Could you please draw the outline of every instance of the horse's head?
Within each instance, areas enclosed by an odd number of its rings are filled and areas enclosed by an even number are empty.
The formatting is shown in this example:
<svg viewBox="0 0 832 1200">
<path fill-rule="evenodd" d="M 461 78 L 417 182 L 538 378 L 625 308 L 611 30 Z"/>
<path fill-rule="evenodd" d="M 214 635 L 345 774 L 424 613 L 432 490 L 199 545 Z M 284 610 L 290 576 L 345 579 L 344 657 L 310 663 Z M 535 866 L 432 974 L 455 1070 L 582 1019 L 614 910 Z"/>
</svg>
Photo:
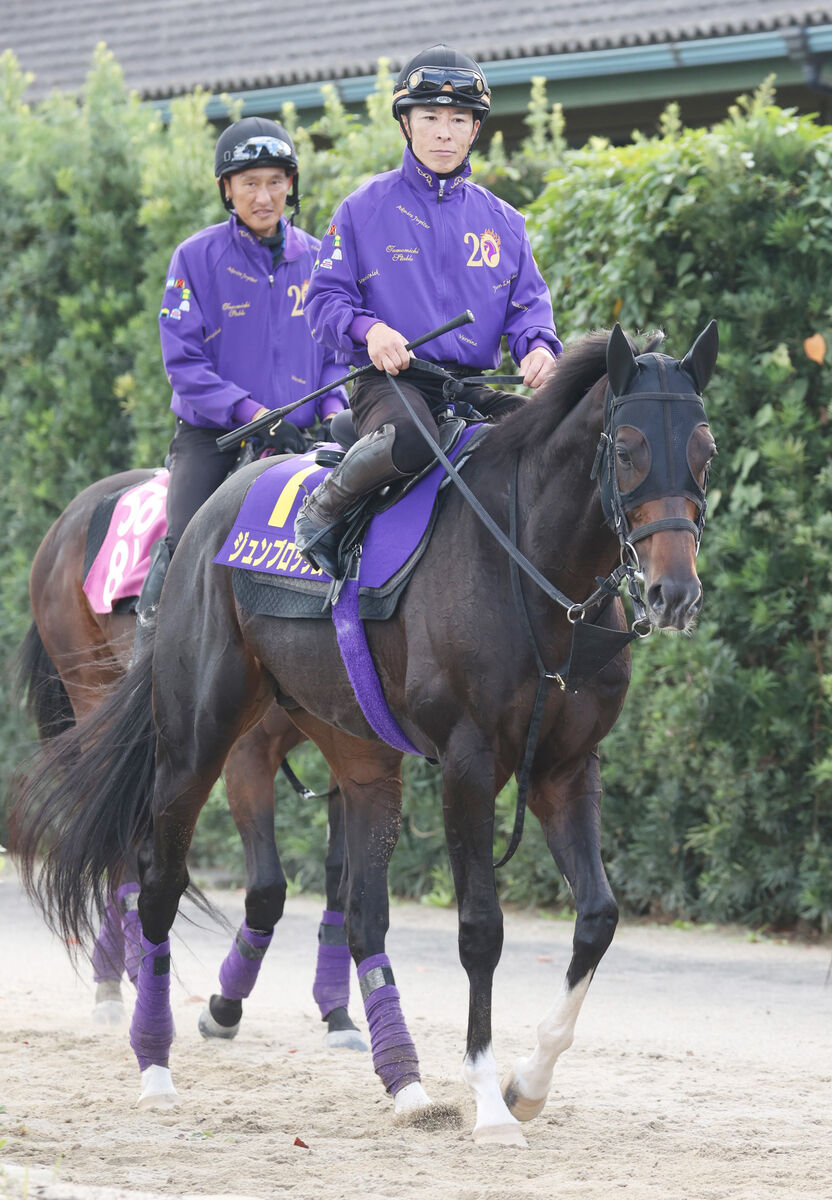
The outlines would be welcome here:
<svg viewBox="0 0 832 1200">
<path fill-rule="evenodd" d="M 621 540 L 623 548 L 638 560 L 644 577 L 644 592 L 650 624 L 660 628 L 686 629 L 700 609 L 702 590 L 696 570 L 696 557 L 705 516 L 705 495 L 709 464 L 716 451 L 701 396 L 714 370 L 718 347 L 717 322 L 711 321 L 681 361 L 660 353 L 646 353 L 636 357 L 619 325 L 614 327 L 607 346 L 608 386 L 605 413 L 605 427 L 599 452 L 601 494 L 605 515 Z"/>
</svg>

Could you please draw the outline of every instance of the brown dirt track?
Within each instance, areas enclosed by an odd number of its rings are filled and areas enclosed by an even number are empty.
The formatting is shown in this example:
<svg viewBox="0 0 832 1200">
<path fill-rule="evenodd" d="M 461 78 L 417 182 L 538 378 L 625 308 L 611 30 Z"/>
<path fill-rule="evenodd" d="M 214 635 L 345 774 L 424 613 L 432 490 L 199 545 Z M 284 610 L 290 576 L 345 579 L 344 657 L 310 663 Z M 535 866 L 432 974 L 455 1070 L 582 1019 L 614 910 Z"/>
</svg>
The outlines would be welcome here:
<svg viewBox="0 0 832 1200">
<path fill-rule="evenodd" d="M 463 1129 L 432 1132 L 398 1126 L 367 1055 L 326 1052 L 311 992 L 320 901 L 292 897 L 235 1042 L 206 1044 L 195 1031 L 199 1002 L 213 990 L 227 935 L 178 923 L 173 1009 L 179 1033 L 170 1064 L 184 1104 L 168 1113 L 135 1111 L 139 1076 L 123 1030 L 101 1033 L 91 1021 L 92 991 L 87 970 L 74 977 L 63 947 L 46 932 L 7 865 L 0 875 L 0 1143 L 0 1197 L 52 1200 L 115 1200 L 142 1195 L 357 1200 L 434 1198 L 514 1200 L 625 1197 L 635 1200 L 759 1200 L 763 1197 L 832 1198 L 832 985 L 825 986 L 831 947 L 750 940 L 739 930 L 690 931 L 629 923 L 621 927 L 588 995 L 573 1048 L 562 1057 L 547 1107 L 525 1130 L 529 1149 L 476 1148 L 470 1139 L 474 1107 L 458 1077 L 466 1026 L 466 981 L 456 955 L 456 914 L 409 904 L 393 907 L 389 949 L 430 1095 L 462 1106 Z M 555 995 L 568 960 L 572 923 L 508 912 L 505 948 L 495 987 L 495 1052 L 502 1070 L 533 1045 L 535 1027 Z M 236 925 L 243 911 L 240 893 L 214 895 Z M 352 1013 L 364 1024 L 353 985 Z"/>
</svg>

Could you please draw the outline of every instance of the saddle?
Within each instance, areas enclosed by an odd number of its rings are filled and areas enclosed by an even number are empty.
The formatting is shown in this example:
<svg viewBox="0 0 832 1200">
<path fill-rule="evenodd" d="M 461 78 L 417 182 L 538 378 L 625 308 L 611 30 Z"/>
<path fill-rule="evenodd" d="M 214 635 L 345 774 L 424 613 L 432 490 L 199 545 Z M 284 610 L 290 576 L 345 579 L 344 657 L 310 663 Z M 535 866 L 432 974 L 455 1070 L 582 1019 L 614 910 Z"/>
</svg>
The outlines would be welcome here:
<svg viewBox="0 0 832 1200">
<path fill-rule="evenodd" d="M 338 577 L 334 580 L 324 571 L 312 568 L 300 555 L 293 543 L 294 517 L 306 491 L 317 485 L 326 470 L 335 466 L 347 450 L 344 446 L 326 443 L 309 454 L 277 464 L 254 480 L 246 495 L 235 522 L 215 562 L 234 568 L 233 585 L 236 598 L 246 610 L 265 615 L 304 618 L 327 618 L 346 577 L 359 578 L 361 618 L 385 619 L 392 614 L 414 567 L 426 549 L 435 520 L 439 495 L 448 479 L 440 465 L 432 462 L 421 472 L 362 498 L 348 515 L 341 542 Z M 440 423 L 440 445 L 458 465 L 468 457 L 487 427 L 455 418 Z"/>
</svg>

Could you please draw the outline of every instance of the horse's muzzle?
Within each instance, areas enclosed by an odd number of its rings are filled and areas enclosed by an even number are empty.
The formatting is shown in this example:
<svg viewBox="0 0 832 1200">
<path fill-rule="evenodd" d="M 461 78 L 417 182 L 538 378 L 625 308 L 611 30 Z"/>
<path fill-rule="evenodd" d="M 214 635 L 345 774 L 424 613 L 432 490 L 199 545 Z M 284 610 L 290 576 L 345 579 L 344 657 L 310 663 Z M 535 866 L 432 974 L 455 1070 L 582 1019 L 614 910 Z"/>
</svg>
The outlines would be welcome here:
<svg viewBox="0 0 832 1200">
<path fill-rule="evenodd" d="M 646 599 L 651 623 L 657 628 L 683 631 L 689 627 L 696 617 L 700 609 L 702 600 L 702 588 L 697 576 L 685 580 L 663 579 L 651 585 L 648 589 Z"/>
</svg>

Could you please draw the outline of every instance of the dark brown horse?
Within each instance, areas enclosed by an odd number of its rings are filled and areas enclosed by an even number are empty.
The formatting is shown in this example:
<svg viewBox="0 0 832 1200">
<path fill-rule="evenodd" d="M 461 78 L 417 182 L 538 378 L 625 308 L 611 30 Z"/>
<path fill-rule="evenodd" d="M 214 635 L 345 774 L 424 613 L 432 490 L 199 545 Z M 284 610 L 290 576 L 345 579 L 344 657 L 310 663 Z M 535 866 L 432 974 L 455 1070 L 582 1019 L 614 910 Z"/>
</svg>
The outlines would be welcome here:
<svg viewBox="0 0 832 1200">
<path fill-rule="evenodd" d="M 475 1140 L 523 1144 L 518 1121 L 534 1117 L 544 1106 L 557 1056 L 570 1044 L 581 1003 L 617 924 L 617 909 L 600 858 L 600 779 L 598 746 L 621 711 L 630 677 L 629 653 L 615 650 L 575 692 L 544 685 L 563 676 L 574 627 L 583 621 L 592 646 L 627 630 L 622 603 L 585 605 L 622 557 L 635 595 L 653 628 L 689 628 L 702 602 L 696 563 L 709 461 L 715 450 L 700 396 L 715 365 L 717 341 L 713 322 L 681 362 L 658 352 L 635 356 L 624 334 L 591 335 L 567 351 L 552 381 L 526 406 L 487 432 L 461 472 L 469 491 L 503 532 L 515 529 L 526 580 L 512 574 L 508 555 L 459 491 L 448 488 L 430 543 L 392 618 L 368 624 L 367 636 L 386 702 L 407 739 L 442 766 L 444 824 L 458 900 L 460 957 L 470 984 L 469 1023 L 463 1073 L 477 1100 Z M 378 740 L 356 699 L 330 622 L 254 616 L 235 601 L 230 570 L 213 565 L 258 465 L 227 481 L 194 519 L 178 549 L 162 596 L 153 662 L 139 661 L 114 692 L 102 717 L 83 730 L 86 749 L 79 758 L 68 744 L 23 786 L 19 812 L 43 812 L 59 835 L 45 863 L 41 891 L 48 915 L 65 933 L 83 934 L 90 905 L 132 838 L 152 837 L 138 902 L 144 931 L 142 968 L 131 1034 L 147 1102 L 170 1091 L 169 931 L 188 880 L 185 858 L 199 810 L 236 739 L 260 720 L 279 693 L 296 725 L 319 746 L 341 784 L 346 802 L 346 916 L 349 944 L 361 980 L 377 1072 L 402 1113 L 429 1105 L 384 948 L 388 921 L 387 868 L 400 828 L 400 752 Z M 504 938 L 493 860 L 495 796 L 523 761 L 536 696 L 545 695 L 529 779 L 529 804 L 573 893 L 577 914 L 572 957 L 561 993 L 538 1028 L 538 1045 L 499 1085 L 491 1032 L 492 982 Z M 32 845 L 23 838 L 24 861 L 31 863 Z"/>
<path fill-rule="evenodd" d="M 153 471 L 135 470 L 102 479 L 76 496 L 46 534 L 35 556 L 30 576 L 30 598 L 33 620 L 20 652 L 20 675 L 42 742 L 73 726 L 96 708 L 110 685 L 126 673 L 133 651 L 136 617 L 129 605 L 108 613 L 95 612 L 83 589 L 85 550 L 90 523 L 101 500 L 152 478 Z M 274 776 L 289 751 L 305 740 L 281 708 L 272 704 L 261 721 L 231 749 L 224 767 L 229 807 L 243 844 L 246 864 L 246 923 L 251 930 L 271 931 L 282 915 L 287 884 L 274 839 Z M 366 1049 L 343 1004 L 333 1002 L 349 994 L 349 960 L 332 946 L 340 936 L 338 891 L 343 865 L 343 803 L 336 789 L 329 798 L 329 848 L 326 864 L 327 925 L 319 933 L 327 949 L 320 948 L 315 991 L 327 1024 L 327 1045 Z M 106 906 L 92 955 L 96 994 L 94 1020 L 120 1020 L 122 1013 L 120 982 L 124 972 L 135 982 L 140 956 L 136 882 L 123 880 Z M 246 970 L 242 989 L 234 984 L 236 950 L 232 950 L 232 960 L 221 974 L 221 988 L 200 1016 L 199 1027 L 205 1037 L 235 1037 L 242 1017 L 242 991 L 250 992 L 260 959 Z"/>
</svg>

